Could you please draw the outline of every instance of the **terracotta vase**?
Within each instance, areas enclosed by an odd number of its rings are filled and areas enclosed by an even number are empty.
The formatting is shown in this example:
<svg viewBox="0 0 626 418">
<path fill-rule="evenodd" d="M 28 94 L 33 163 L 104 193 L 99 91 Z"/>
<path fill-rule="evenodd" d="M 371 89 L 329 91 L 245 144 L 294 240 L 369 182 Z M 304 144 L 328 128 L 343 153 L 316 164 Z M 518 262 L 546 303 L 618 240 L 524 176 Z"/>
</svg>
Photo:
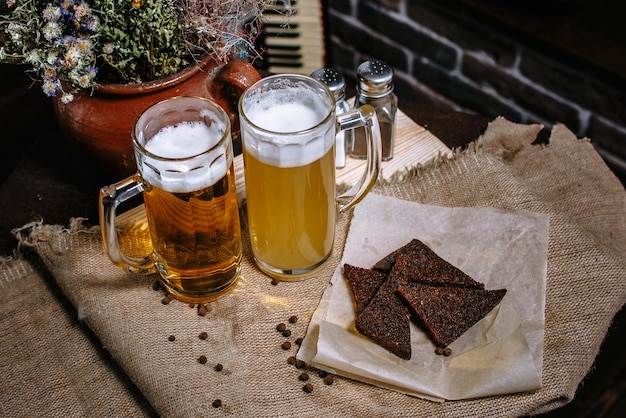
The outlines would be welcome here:
<svg viewBox="0 0 626 418">
<path fill-rule="evenodd" d="M 231 60 L 226 63 L 218 63 L 209 58 L 202 62 L 165 78 L 150 82 L 134 84 L 97 84 L 93 92 L 87 91 L 76 94 L 72 102 L 64 105 L 57 97 L 53 101 L 53 106 L 60 128 L 72 147 L 96 169 L 101 176 L 111 181 L 120 180 L 134 173 L 136 169 L 131 136 L 131 129 L 138 115 L 152 104 L 170 97 L 186 95 L 210 98 L 222 106 L 231 119 L 233 138 L 237 138 L 239 133 L 239 123 L 237 109 L 237 102 L 243 90 L 261 78 L 254 67 L 240 60 Z"/>
</svg>

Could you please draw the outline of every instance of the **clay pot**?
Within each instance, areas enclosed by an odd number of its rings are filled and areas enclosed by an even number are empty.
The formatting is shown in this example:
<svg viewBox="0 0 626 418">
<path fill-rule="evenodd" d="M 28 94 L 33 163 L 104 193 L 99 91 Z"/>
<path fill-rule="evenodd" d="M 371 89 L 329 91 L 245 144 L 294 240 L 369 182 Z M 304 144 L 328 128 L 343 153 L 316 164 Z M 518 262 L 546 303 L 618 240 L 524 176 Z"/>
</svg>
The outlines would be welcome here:
<svg viewBox="0 0 626 418">
<path fill-rule="evenodd" d="M 254 67 L 242 61 L 233 59 L 226 63 L 218 63 L 209 57 L 202 62 L 165 78 L 151 82 L 132 84 L 96 84 L 94 91 L 82 91 L 76 94 L 72 102 L 64 105 L 58 97 L 53 100 L 53 107 L 60 127 L 70 144 L 84 158 L 98 170 L 101 175 L 113 181 L 120 180 L 134 173 L 136 169 L 131 134 L 131 130 L 137 117 L 150 105 L 170 97 L 185 95 L 205 97 L 213 100 L 223 107 L 231 120 L 233 138 L 237 138 L 239 133 L 239 122 L 237 110 L 237 102 L 243 90 L 261 78 Z"/>
</svg>

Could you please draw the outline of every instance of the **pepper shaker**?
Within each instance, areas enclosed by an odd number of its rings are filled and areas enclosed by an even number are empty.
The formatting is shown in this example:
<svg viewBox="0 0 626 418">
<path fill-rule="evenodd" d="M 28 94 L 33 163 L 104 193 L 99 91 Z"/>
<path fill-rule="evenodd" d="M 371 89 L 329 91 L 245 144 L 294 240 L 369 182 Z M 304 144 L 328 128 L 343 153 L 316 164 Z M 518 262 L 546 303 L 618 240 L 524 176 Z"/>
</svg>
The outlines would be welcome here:
<svg viewBox="0 0 626 418">
<path fill-rule="evenodd" d="M 316 79 L 324 83 L 334 95 L 336 104 L 336 114 L 338 115 L 349 111 L 350 107 L 345 98 L 345 91 L 346 87 L 344 78 L 341 74 L 334 70 L 329 68 L 322 68 L 311 73 L 311 77 Z M 336 149 L 335 160 L 337 169 L 345 167 L 346 148 L 345 133 L 351 131 L 342 131 L 337 134 L 336 139 Z"/>
<path fill-rule="evenodd" d="M 397 97 L 393 92 L 393 69 L 383 61 L 374 60 L 362 62 L 357 69 L 357 77 L 358 81 L 357 92 L 354 105 L 355 109 L 364 104 L 369 104 L 375 108 L 380 127 L 382 146 L 382 159 L 386 161 L 393 158 L 395 135 L 395 119 L 398 103 Z M 348 144 L 348 155 L 355 158 L 366 158 L 366 144 L 363 129 L 354 129 Z"/>
</svg>

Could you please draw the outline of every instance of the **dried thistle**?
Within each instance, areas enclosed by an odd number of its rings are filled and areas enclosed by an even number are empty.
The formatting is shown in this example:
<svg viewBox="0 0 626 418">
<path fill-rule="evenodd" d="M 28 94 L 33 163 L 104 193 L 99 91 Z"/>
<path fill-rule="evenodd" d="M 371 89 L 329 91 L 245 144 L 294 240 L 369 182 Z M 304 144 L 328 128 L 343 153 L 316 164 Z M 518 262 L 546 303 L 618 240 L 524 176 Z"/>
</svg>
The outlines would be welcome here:
<svg viewBox="0 0 626 418">
<path fill-rule="evenodd" d="M 272 9 L 273 11 L 282 13 L 288 16 L 292 13 L 291 0 L 254 0 L 250 1 L 230 0 L 184 0 L 183 24 L 188 47 L 191 55 L 212 53 L 220 60 L 226 59 L 230 55 L 234 53 L 240 58 L 249 58 L 248 54 L 253 54 L 252 59 L 257 58 L 261 51 L 256 51 L 254 43 L 262 28 L 262 19 L 264 11 Z"/>
</svg>

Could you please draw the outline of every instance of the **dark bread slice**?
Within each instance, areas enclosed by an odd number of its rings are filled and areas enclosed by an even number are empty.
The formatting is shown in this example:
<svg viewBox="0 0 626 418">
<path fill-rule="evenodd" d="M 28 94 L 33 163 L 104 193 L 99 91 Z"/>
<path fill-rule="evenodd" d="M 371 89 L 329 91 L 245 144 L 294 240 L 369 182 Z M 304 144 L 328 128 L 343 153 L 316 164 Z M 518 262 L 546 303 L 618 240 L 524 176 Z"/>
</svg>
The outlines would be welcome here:
<svg viewBox="0 0 626 418">
<path fill-rule="evenodd" d="M 388 274 L 392 269 L 395 264 L 398 257 L 403 254 L 407 254 L 415 252 L 419 252 L 424 244 L 420 240 L 414 239 L 407 244 L 395 250 L 388 254 L 376 263 L 371 269 L 384 273 Z"/>
<path fill-rule="evenodd" d="M 356 315 L 360 314 L 370 301 L 387 278 L 387 275 L 373 270 L 351 265 L 346 263 L 344 266 L 344 274 L 352 291 L 356 304 Z"/>
<path fill-rule="evenodd" d="M 484 284 L 475 280 L 448 262 L 443 259 L 426 247 L 427 251 L 424 251 L 418 255 L 413 254 L 403 255 L 399 256 L 395 264 L 402 264 L 408 283 L 414 283 L 428 285 L 450 287 L 459 287 L 473 289 L 484 289 Z"/>
<path fill-rule="evenodd" d="M 356 329 L 363 335 L 368 337 L 381 346 L 402 359 L 408 360 L 411 356 L 411 348 L 409 319 L 410 313 L 407 307 L 398 296 L 397 289 L 408 284 L 403 271 L 394 269 L 388 275 L 387 280 L 383 283 L 367 305 L 355 320 Z"/>
<path fill-rule="evenodd" d="M 506 289 L 491 290 L 421 285 L 415 286 L 400 286 L 397 291 L 426 328 L 437 346 L 446 347 L 454 341 L 475 324 L 481 320 L 499 304 L 506 293 Z"/>
<path fill-rule="evenodd" d="M 484 284 L 473 279 L 451 264 L 440 257 L 425 244 L 419 240 L 414 239 L 404 246 L 386 256 L 375 264 L 372 269 L 377 271 L 384 272 L 389 268 L 394 266 L 402 258 L 403 268 L 409 282 L 432 285 L 447 286 L 457 286 L 471 288 L 484 289 Z"/>
</svg>

